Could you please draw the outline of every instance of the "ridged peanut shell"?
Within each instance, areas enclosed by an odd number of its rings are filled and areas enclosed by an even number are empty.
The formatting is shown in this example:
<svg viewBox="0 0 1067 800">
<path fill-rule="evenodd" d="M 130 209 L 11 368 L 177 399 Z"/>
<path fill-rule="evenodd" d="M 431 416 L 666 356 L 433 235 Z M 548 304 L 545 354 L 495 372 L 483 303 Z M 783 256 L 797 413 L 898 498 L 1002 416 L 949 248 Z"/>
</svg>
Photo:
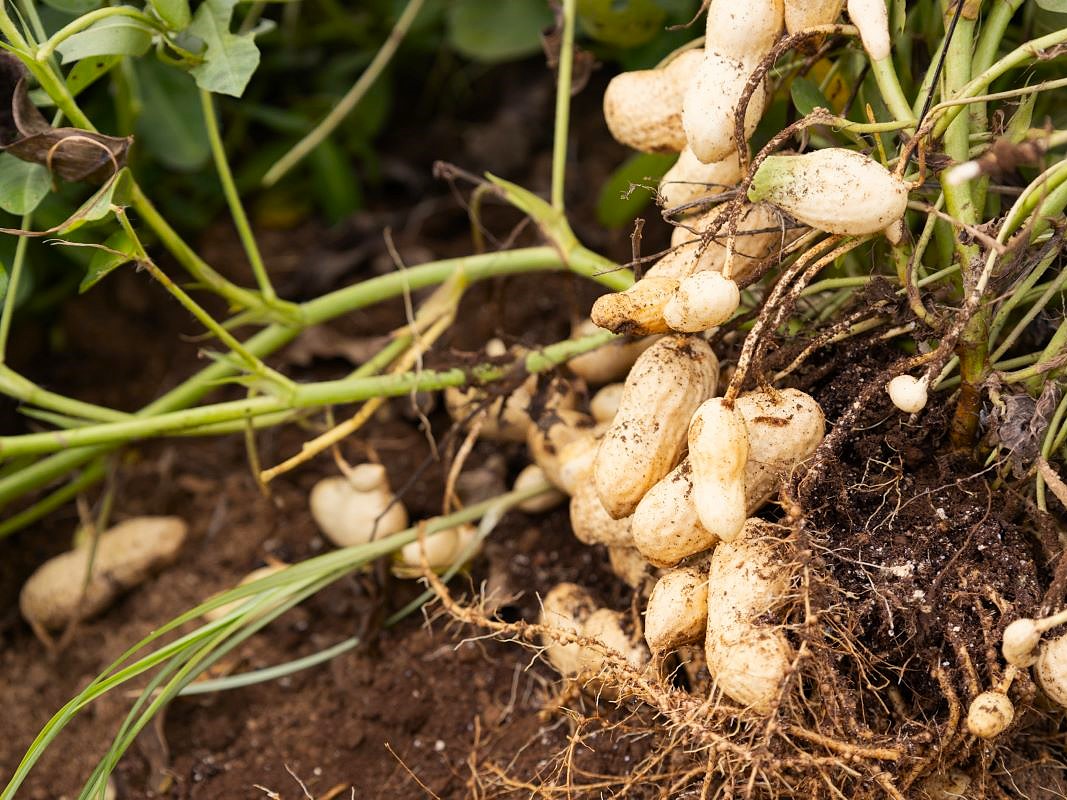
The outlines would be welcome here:
<svg viewBox="0 0 1067 800">
<path fill-rule="evenodd" d="M 645 610 L 644 632 L 647 644 L 654 653 L 672 650 L 681 645 L 702 639 L 706 631 L 708 611 L 708 564 L 701 565 L 670 570 L 660 577 L 652 591 Z"/>
<path fill-rule="evenodd" d="M 588 480 L 578 484 L 570 502 L 570 521 L 575 537 L 584 544 L 591 545 L 602 544 L 610 546 L 633 546 L 630 517 L 613 518 L 603 506 L 593 481 Z"/>
<path fill-rule="evenodd" d="M 682 120 L 686 141 L 696 157 L 705 164 L 723 160 L 737 149 L 734 133 L 734 117 L 753 65 L 708 51 L 685 92 L 682 107 Z M 744 130 L 746 141 L 755 130 L 763 113 L 767 97 L 765 85 L 755 90 L 746 109 Z"/>
<path fill-rule="evenodd" d="M 740 61 L 757 62 L 770 51 L 781 32 L 784 20 L 783 0 L 712 0 L 707 11 L 705 49 Z"/>
<path fill-rule="evenodd" d="M 834 23 L 838 18 L 844 5 L 844 0 L 784 0 L 784 19 L 787 32 L 793 34 L 812 27 Z"/>
<path fill-rule="evenodd" d="M 617 519 L 630 516 L 646 492 L 676 466 L 686 445 L 688 421 L 699 404 L 714 393 L 718 374 L 718 361 L 706 342 L 699 338 L 680 336 L 665 336 L 642 354 L 627 377 L 618 413 L 602 439 L 594 464 L 595 485 L 602 503 L 610 515 Z"/>
<path fill-rule="evenodd" d="M 700 161 L 688 146 L 681 153 L 677 161 L 661 179 L 658 190 L 663 207 L 667 209 L 676 209 L 704 198 L 710 198 L 737 184 L 741 176 L 741 169 L 736 151 L 729 154 L 724 159 L 707 164 Z"/>
<path fill-rule="evenodd" d="M 685 91 L 693 73 L 704 57 L 701 50 L 690 50 L 682 53 L 666 66 L 659 69 L 624 72 L 613 78 L 606 89 L 603 102 L 605 119 L 610 132 L 617 141 L 634 149 L 648 153 L 681 152 L 687 143 L 682 125 L 682 102 Z"/>
</svg>

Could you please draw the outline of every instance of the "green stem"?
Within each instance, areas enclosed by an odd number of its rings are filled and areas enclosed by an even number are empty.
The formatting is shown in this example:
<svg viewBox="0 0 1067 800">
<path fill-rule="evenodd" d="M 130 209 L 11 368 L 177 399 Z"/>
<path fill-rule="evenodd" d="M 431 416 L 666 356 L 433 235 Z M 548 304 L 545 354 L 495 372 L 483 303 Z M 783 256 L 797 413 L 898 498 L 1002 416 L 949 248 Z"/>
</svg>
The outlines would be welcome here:
<svg viewBox="0 0 1067 800">
<path fill-rule="evenodd" d="M 211 149 L 219 179 L 236 228 L 264 300 L 269 304 L 273 303 L 277 296 L 268 274 L 253 232 L 240 198 L 226 155 L 211 93 L 201 89 L 199 93 Z"/>
<path fill-rule="evenodd" d="M 462 270 L 469 281 L 481 280 L 489 277 L 561 269 L 560 253 L 552 247 L 534 247 L 434 262 L 378 277 L 335 291 L 300 306 L 303 325 L 310 326 L 399 295 L 442 282 L 458 270 Z M 42 460 L 0 480 L 0 506 L 73 470 L 94 457 L 116 448 L 116 444 L 70 449 Z M 227 362 L 216 362 L 139 411 L 137 417 L 146 417 L 187 407 L 199 400 L 234 371 Z M 571 269 L 615 290 L 632 285 L 633 275 L 627 270 L 605 271 L 604 260 L 594 254 L 584 257 L 580 251 L 572 260 Z M 274 324 L 262 330 L 243 344 L 248 351 L 261 358 L 273 353 L 296 337 L 301 328 Z"/>
<path fill-rule="evenodd" d="M 551 188 L 551 201 L 553 208 L 561 212 L 565 209 L 565 179 L 568 144 L 570 102 L 572 90 L 572 73 L 575 25 L 576 21 L 576 0 L 563 0 L 562 6 L 563 16 L 562 40 L 559 54 L 556 99 Z"/>
<path fill-rule="evenodd" d="M 72 36 L 90 27 L 98 21 L 114 16 L 126 16 L 143 23 L 148 27 L 156 30 L 160 29 L 158 23 L 151 17 L 129 6 L 121 5 L 102 8 L 81 15 L 58 31 L 37 49 L 35 56 L 36 60 L 43 63 L 48 60 L 55 51 L 57 47 Z"/>
<path fill-rule="evenodd" d="M 104 407 L 70 398 L 45 390 L 14 371 L 5 365 L 0 364 L 0 393 L 19 400 L 27 404 L 51 410 L 74 417 L 101 422 L 111 422 L 129 419 L 132 415 Z"/>
<path fill-rule="evenodd" d="M 1024 0 L 994 0 L 994 7 L 984 18 L 981 31 L 972 62 L 972 68 L 975 73 L 984 73 L 994 62 L 1008 25 L 1017 10 L 1022 4 Z"/>
<path fill-rule="evenodd" d="M 254 292 L 237 286 L 220 275 L 204 261 L 177 233 L 156 209 L 136 181 L 131 189 L 131 205 L 159 239 L 163 245 L 187 272 L 203 287 L 223 297 L 236 307 L 261 310 L 275 318 L 281 318 L 292 324 L 298 319 L 298 313 L 295 309 L 282 313 L 270 314 L 265 307 L 263 299 Z"/>
<path fill-rule="evenodd" d="M 65 504 L 104 478 L 106 474 L 105 458 L 101 457 L 94 460 L 74 479 L 27 508 L 0 522 L 0 540 L 5 537 L 37 521 Z"/>
<path fill-rule="evenodd" d="M 115 216 L 135 247 L 138 263 L 177 300 L 188 311 L 230 350 L 245 362 L 250 371 L 273 384 L 288 394 L 297 386 L 292 381 L 269 367 L 249 351 L 230 333 L 161 270 L 147 254 L 124 210 L 116 207 L 114 210 Z"/>
<path fill-rule="evenodd" d="M 18 238 L 2 311 L 0 315 L 0 366 L 6 361 L 6 349 L 15 309 L 15 304 L 24 267 L 29 238 L 24 236 Z M 32 223 L 32 214 L 27 214 L 22 217 L 21 226 L 25 230 L 29 230 Z"/>
<path fill-rule="evenodd" d="M 892 61 L 892 56 L 888 56 L 884 59 L 871 61 L 871 71 L 875 79 L 886 105 L 898 122 L 914 125 L 916 119 L 901 87 L 900 82 Z"/>
<path fill-rule="evenodd" d="M 384 43 L 361 76 L 329 114 L 309 133 L 267 171 L 263 179 L 264 186 L 271 186 L 327 139 L 340 124 L 355 108 L 384 70 L 413 23 L 425 0 L 410 0 Z"/>
<path fill-rule="evenodd" d="M 45 454 L 68 448 L 108 444 L 156 436 L 191 427 L 248 418 L 295 408 L 306 408 L 361 401 L 376 397 L 398 397 L 417 391 L 435 391 L 447 388 L 486 383 L 501 379 L 509 373 L 510 367 L 487 364 L 469 368 L 457 368 L 439 372 L 427 370 L 382 376 L 349 378 L 295 386 L 287 398 L 260 396 L 134 419 L 91 425 L 69 430 L 0 437 L 0 455 L 6 458 L 29 454 Z M 547 370 L 573 357 L 597 348 L 616 338 L 614 334 L 603 332 L 574 340 L 566 340 L 527 354 L 523 365 L 526 372 L 537 373 Z"/>
<path fill-rule="evenodd" d="M 945 99 L 958 100 L 981 95 L 994 80 L 1014 68 L 1042 57 L 1046 51 L 1067 40 L 1067 27 L 1038 38 L 1027 41 L 994 63 L 959 89 L 954 95 Z M 936 139 L 942 137 L 949 126 L 966 106 L 954 105 L 939 108 L 940 117 L 932 130 L 932 137 Z"/>
</svg>

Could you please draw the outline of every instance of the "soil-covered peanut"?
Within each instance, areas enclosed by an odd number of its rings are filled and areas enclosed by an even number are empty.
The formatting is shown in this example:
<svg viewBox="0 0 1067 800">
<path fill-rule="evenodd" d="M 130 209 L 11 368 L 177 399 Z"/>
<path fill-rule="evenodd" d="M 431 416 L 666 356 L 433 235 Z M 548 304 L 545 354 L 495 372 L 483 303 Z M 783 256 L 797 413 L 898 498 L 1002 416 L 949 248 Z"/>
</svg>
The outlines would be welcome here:
<svg viewBox="0 0 1067 800">
<path fill-rule="evenodd" d="M 754 176 L 747 197 L 754 202 L 764 201 L 772 203 L 807 225 L 834 234 L 861 235 L 879 233 L 904 215 L 908 200 L 908 187 L 903 180 L 865 154 L 842 148 L 827 148 L 799 155 L 770 156 L 761 163 Z"/>
<path fill-rule="evenodd" d="M 627 585 L 633 589 L 641 589 L 652 576 L 652 566 L 641 555 L 635 547 L 627 545 L 608 546 L 609 563 L 614 574 Z"/>
<path fill-rule="evenodd" d="M 555 586 L 543 597 L 540 624 L 550 630 L 566 634 L 582 635 L 586 621 L 597 607 L 595 602 L 588 592 L 577 584 L 564 582 Z M 576 676 L 580 670 L 582 662 L 581 656 L 582 648 L 579 643 L 562 643 L 549 634 L 543 638 L 544 654 L 549 663 L 564 676 Z"/>
<path fill-rule="evenodd" d="M 152 574 L 175 559 L 187 535 L 187 525 L 181 518 L 170 516 L 134 517 L 113 527 L 99 536 L 94 553 L 89 543 L 50 559 L 38 568 L 23 586 L 19 600 L 21 613 L 28 622 L 48 630 L 59 630 L 76 621 L 88 618 L 102 611 L 123 592 L 137 586 Z"/>
<path fill-rule="evenodd" d="M 757 713 L 766 713 L 773 709 L 793 660 L 794 652 L 783 631 L 767 621 L 769 616 L 788 594 L 790 586 L 790 570 L 783 560 L 782 546 L 774 536 L 775 527 L 759 519 L 749 519 L 742 534 L 735 542 L 718 544 L 712 556 L 708 581 L 708 615 L 705 646 L 708 667 L 716 687 L 730 698 Z"/>
<path fill-rule="evenodd" d="M 592 460 L 592 449 L 596 447 L 596 421 L 589 415 L 579 411 L 563 409 L 545 415 L 528 430 L 527 445 L 531 458 L 542 470 L 552 484 L 569 494 L 573 493 L 574 464 L 565 474 L 564 467 L 576 458 Z"/>
<path fill-rule="evenodd" d="M 701 525 L 692 496 L 693 488 L 690 460 L 686 458 L 647 492 L 638 505 L 632 518 L 632 533 L 635 546 L 650 563 L 663 567 L 674 566 L 685 558 L 713 547 L 719 539 Z"/>
<path fill-rule="evenodd" d="M 681 645 L 701 640 L 705 634 L 708 612 L 708 564 L 703 564 L 675 569 L 662 575 L 653 589 L 646 606 L 644 626 L 646 642 L 654 653 L 672 650 Z"/>
<path fill-rule="evenodd" d="M 749 449 L 745 472 L 746 504 L 750 515 L 777 492 L 782 479 L 788 477 L 796 465 L 812 454 L 825 436 L 825 420 L 821 407 L 812 397 L 796 389 L 786 389 L 779 391 L 754 392 L 738 397 L 735 406 L 745 423 Z"/>
<path fill-rule="evenodd" d="M 595 301 L 591 311 L 591 319 L 598 326 L 618 334 L 641 336 L 668 332 L 670 328 L 664 318 L 664 310 L 678 286 L 678 280 L 673 277 L 649 274 L 639 280 L 624 291 L 603 295 Z"/>
<path fill-rule="evenodd" d="M 604 116 L 611 134 L 617 141 L 634 149 L 646 152 L 680 152 L 686 147 L 686 137 L 682 125 L 682 99 L 693 73 L 704 57 L 701 50 L 689 50 L 680 54 L 668 64 L 660 69 L 625 72 L 612 79 L 604 95 Z"/>
<path fill-rule="evenodd" d="M 616 519 L 630 516 L 648 490 L 676 466 L 686 445 L 688 422 L 697 406 L 714 393 L 718 374 L 718 361 L 708 344 L 698 337 L 666 336 L 651 347 L 638 359 L 626 381 L 618 413 L 603 438 L 595 458 L 594 475 L 598 496 L 610 515 Z"/>
<path fill-rule="evenodd" d="M 1067 710 L 1067 634 L 1063 634 L 1057 637 L 1044 641 L 1041 645 L 1034 669 L 1035 676 L 1044 693 L 1053 701 Z"/>
<path fill-rule="evenodd" d="M 529 514 L 538 514 L 547 512 L 567 501 L 567 495 L 557 489 L 552 489 L 546 492 L 524 501 L 518 505 L 519 510 Z M 548 478 L 541 467 L 536 464 L 530 464 L 523 469 L 516 478 L 512 489 L 516 491 L 527 489 L 548 482 Z"/>
<path fill-rule="evenodd" d="M 1014 705 L 1005 694 L 995 691 L 987 691 L 979 694 L 971 703 L 969 707 L 966 721 L 968 730 L 974 735 L 983 739 L 992 739 L 1004 732 L 1011 724 L 1014 719 L 1015 711 Z"/>
</svg>

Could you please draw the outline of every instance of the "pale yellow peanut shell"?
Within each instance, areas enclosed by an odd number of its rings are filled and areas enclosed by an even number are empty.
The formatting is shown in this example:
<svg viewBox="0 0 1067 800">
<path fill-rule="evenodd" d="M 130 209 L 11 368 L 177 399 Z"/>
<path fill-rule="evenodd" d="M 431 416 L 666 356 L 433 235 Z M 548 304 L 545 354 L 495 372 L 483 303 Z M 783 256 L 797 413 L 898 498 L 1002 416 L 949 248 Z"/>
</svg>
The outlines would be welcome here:
<svg viewBox="0 0 1067 800">
<path fill-rule="evenodd" d="M 632 589 L 641 589 L 653 575 L 652 567 L 641 555 L 637 549 L 629 545 L 608 546 L 609 563 L 613 573 Z"/>
<path fill-rule="evenodd" d="M 537 514 L 546 513 L 567 501 L 567 494 L 557 489 L 552 489 L 546 492 L 521 502 L 517 507 L 523 512 L 529 514 Z M 519 474 L 516 478 L 513 487 L 515 491 L 524 490 L 549 481 L 541 467 L 536 464 L 528 464 Z"/>
<path fill-rule="evenodd" d="M 744 418 L 733 406 L 721 398 L 712 398 L 700 405 L 692 416 L 688 431 L 689 459 L 692 470 L 692 499 L 702 526 L 717 539 L 729 542 L 740 536 L 747 516 L 746 510 L 745 471 L 750 452 Z"/>
<path fill-rule="evenodd" d="M 740 285 L 746 285 L 754 279 L 761 263 L 779 251 L 797 236 L 797 229 L 785 229 L 780 213 L 770 204 L 745 204 L 736 228 L 731 267 L 731 278 Z M 714 208 L 682 226 L 676 227 L 672 235 L 672 244 L 699 240 L 703 232 L 715 227 L 716 232 L 699 246 L 692 272 L 713 271 L 721 272 L 726 264 L 727 251 L 728 225 L 723 216 L 723 208 Z"/>
<path fill-rule="evenodd" d="M 1034 667 L 1034 672 L 1038 683 L 1049 698 L 1063 708 L 1067 708 L 1067 634 L 1063 634 L 1058 637 L 1046 640 L 1041 644 L 1037 661 Z"/>
<path fill-rule="evenodd" d="M 552 631 L 580 635 L 583 631 L 585 622 L 597 607 L 587 590 L 573 583 L 560 583 L 549 591 L 542 600 L 542 608 L 540 616 L 540 624 Z M 578 674 L 582 662 L 581 658 L 582 646 L 576 643 L 562 643 L 549 635 L 543 637 L 544 654 L 549 663 L 564 676 L 573 676 Z"/>
<path fill-rule="evenodd" d="M 570 502 L 570 518 L 572 529 L 577 539 L 586 545 L 632 546 L 631 519 L 627 517 L 614 519 L 603 506 L 593 481 L 587 480 L 578 484 Z"/>
<path fill-rule="evenodd" d="M 423 574 L 422 560 L 424 555 L 428 567 L 435 572 L 442 572 L 452 566 L 466 553 L 471 542 L 475 540 L 478 534 L 478 529 L 469 523 L 432 533 L 427 533 L 421 542 L 417 539 L 405 545 L 395 554 L 392 569 L 393 574 L 402 578 L 416 578 Z M 476 550 L 472 550 L 468 558 L 476 554 Z"/>
<path fill-rule="evenodd" d="M 646 337 L 636 340 L 615 340 L 594 350 L 571 359 L 567 364 L 570 371 L 591 385 L 601 385 L 624 379 L 638 357 L 655 341 L 655 337 Z M 579 337 L 597 333 L 601 330 L 592 320 L 584 320 L 572 329 L 572 337 Z"/>
<path fill-rule="evenodd" d="M 634 283 L 628 290 L 603 295 L 596 300 L 591 311 L 591 319 L 597 326 L 618 334 L 637 336 L 664 333 L 670 330 L 663 317 L 663 310 L 678 286 L 678 279 L 649 274 Z"/>
<path fill-rule="evenodd" d="M 121 593 L 138 585 L 156 571 L 175 559 L 186 537 L 187 525 L 181 518 L 170 516 L 148 516 L 128 519 L 98 536 L 94 553 L 89 543 L 55 557 L 41 565 L 23 585 L 19 600 L 20 610 L 25 620 L 49 630 L 59 630 L 76 621 L 88 618 L 104 610 Z M 92 570 L 89 578 L 90 560 Z"/>
<path fill-rule="evenodd" d="M 783 632 L 763 621 L 789 593 L 791 572 L 782 562 L 781 544 L 774 538 L 774 527 L 757 518 L 746 522 L 742 535 L 735 542 L 719 544 L 711 558 L 708 583 L 708 618 L 705 643 L 708 667 L 716 687 L 731 699 L 757 713 L 767 713 L 773 709 L 793 660 L 794 652 Z"/>
<path fill-rule="evenodd" d="M 599 424 L 610 423 L 616 415 L 621 401 L 624 383 L 619 382 L 609 384 L 603 387 L 590 399 L 590 413 Z"/>
<path fill-rule="evenodd" d="M 812 27 L 834 23 L 838 18 L 844 5 L 844 0 L 784 0 L 784 19 L 787 32 L 793 34 Z"/>
<path fill-rule="evenodd" d="M 784 20 L 783 0 L 712 0 L 707 12 L 705 46 L 706 51 L 712 52 L 741 61 L 757 62 L 770 51 L 781 32 Z"/>
<path fill-rule="evenodd" d="M 532 460 L 540 467 L 550 482 L 558 488 L 568 493 L 567 483 L 561 475 L 561 452 L 571 443 L 581 440 L 595 440 L 595 422 L 591 416 L 579 411 L 567 409 L 560 409 L 546 415 L 529 428 L 527 439 L 527 446 Z"/>
<path fill-rule="evenodd" d="M 686 89 L 682 105 L 682 120 L 686 141 L 696 157 L 705 164 L 725 159 L 738 148 L 735 139 L 735 114 L 745 87 L 754 65 L 709 52 Z M 745 113 L 744 132 L 746 141 L 756 129 L 763 112 L 767 98 L 765 82 L 753 92 Z"/>
<path fill-rule="evenodd" d="M 661 69 L 624 72 L 611 80 L 604 95 L 604 116 L 610 132 L 617 141 L 634 149 L 646 152 L 680 152 L 685 146 L 686 140 L 682 125 L 682 99 L 693 73 L 704 57 L 701 50 L 690 50 L 684 52 Z"/>
<path fill-rule="evenodd" d="M 646 492 L 676 466 L 686 445 L 686 432 L 689 419 L 698 405 L 714 393 L 718 374 L 718 361 L 706 342 L 696 337 L 665 336 L 642 354 L 627 377 L 618 413 L 601 441 L 594 464 L 594 478 L 598 494 L 608 514 L 617 519 L 630 516 Z"/>
<path fill-rule="evenodd" d="M 1015 711 L 1014 706 L 1010 699 L 1003 693 L 994 691 L 987 691 L 979 694 L 969 705 L 966 722 L 969 732 L 973 735 L 983 739 L 992 739 L 1004 732 L 1011 724 L 1014 719 Z"/>
<path fill-rule="evenodd" d="M 667 209 L 680 208 L 703 198 L 710 198 L 737 184 L 741 176 L 741 168 L 736 150 L 721 160 L 705 164 L 698 159 L 688 146 L 681 153 L 677 161 L 661 179 L 658 190 L 663 207 Z"/>
<path fill-rule="evenodd" d="M 708 567 L 706 563 L 700 565 L 675 569 L 665 573 L 660 577 L 652 591 L 645 610 L 644 630 L 647 644 L 654 653 L 672 650 L 684 644 L 701 640 L 705 634 L 708 611 Z"/>
<path fill-rule="evenodd" d="M 390 535 L 406 528 L 408 524 L 408 515 L 403 503 L 396 498 L 389 486 L 384 467 L 376 464 L 363 464 L 354 468 L 355 484 L 345 475 L 330 476 L 319 481 L 312 489 L 309 500 L 312 517 L 325 536 L 335 545 L 343 547 L 361 544 Z"/>
</svg>

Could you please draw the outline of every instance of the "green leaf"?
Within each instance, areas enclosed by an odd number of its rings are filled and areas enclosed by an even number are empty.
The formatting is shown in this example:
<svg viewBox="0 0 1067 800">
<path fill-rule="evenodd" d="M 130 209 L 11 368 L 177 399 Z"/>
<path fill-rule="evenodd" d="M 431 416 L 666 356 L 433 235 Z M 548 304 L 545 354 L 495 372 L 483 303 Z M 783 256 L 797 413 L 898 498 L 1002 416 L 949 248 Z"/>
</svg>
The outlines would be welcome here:
<svg viewBox="0 0 1067 800">
<path fill-rule="evenodd" d="M 1037 6 L 1044 10 L 1056 13 L 1067 13 L 1067 0 L 1036 0 Z"/>
<path fill-rule="evenodd" d="M 83 91 L 104 75 L 122 59 L 120 55 L 106 55 L 95 58 L 87 58 L 80 61 L 71 69 L 66 78 L 66 84 L 73 97 L 77 97 Z"/>
<path fill-rule="evenodd" d="M 336 224 L 360 208 L 363 202 L 353 166 L 347 152 L 330 139 L 326 139 L 312 152 L 309 161 L 315 180 L 315 196 L 325 212 L 330 224 Z"/>
<path fill-rule="evenodd" d="M 54 232 L 60 234 L 67 234 L 79 228 L 88 223 L 103 219 L 110 214 L 113 205 L 123 205 L 128 198 L 129 190 L 131 182 L 128 168 L 123 168 L 112 176 L 100 189 L 89 198 L 65 221 Z"/>
<path fill-rule="evenodd" d="M 831 103 L 825 96 L 814 81 L 801 77 L 797 77 L 792 81 L 790 92 L 794 105 L 802 115 L 808 115 L 817 107 L 832 109 Z"/>
<path fill-rule="evenodd" d="M 448 25 L 448 38 L 452 47 L 463 56 L 476 60 L 490 62 L 517 59 L 534 54 L 541 49 L 541 31 L 552 24 L 552 16 L 547 3 L 542 0 L 455 0 L 449 8 Z"/>
<path fill-rule="evenodd" d="M 578 17 L 586 33 L 598 41 L 622 47 L 632 47 L 645 43 L 663 31 L 668 12 L 652 0 L 587 0 L 577 0 Z"/>
<path fill-rule="evenodd" d="M 68 63 L 95 56 L 117 55 L 140 56 L 147 52 L 151 45 L 154 31 L 142 22 L 127 16 L 115 16 L 102 19 L 83 31 L 75 34 L 58 45 L 57 50 L 61 54 L 63 63 Z"/>
<path fill-rule="evenodd" d="M 58 11 L 75 16 L 79 16 L 87 12 L 94 10 L 102 5 L 102 0 L 44 0 L 44 4 Z"/>
<path fill-rule="evenodd" d="M 20 216 L 33 211 L 50 191 L 51 183 L 47 168 L 41 165 L 19 159 L 9 153 L 1 153 L 0 158 L 0 208 L 9 213 Z"/>
<path fill-rule="evenodd" d="M 191 15 L 188 0 L 148 0 L 151 6 L 162 20 L 173 30 L 184 30 L 190 23 Z"/>
<path fill-rule="evenodd" d="M 114 233 L 104 242 L 103 249 L 97 249 L 90 260 L 86 273 L 78 288 L 79 293 L 84 293 L 114 270 L 126 263 L 135 260 L 135 245 L 123 229 Z"/>
<path fill-rule="evenodd" d="M 169 67 L 153 59 L 134 61 L 142 108 L 137 127 L 137 137 L 146 150 L 164 165 L 178 170 L 193 171 L 203 166 L 210 157 L 210 145 L 196 83 L 187 73 Z"/>
<path fill-rule="evenodd" d="M 602 188 L 597 201 L 597 218 L 602 225 L 611 228 L 620 228 L 629 224 L 653 199 L 658 182 L 677 159 L 675 155 L 651 154 L 642 154 L 631 156 L 618 167 L 607 180 Z"/>
<path fill-rule="evenodd" d="M 204 61 L 191 70 L 199 87 L 207 91 L 233 96 L 240 97 L 259 64 L 260 54 L 252 32 L 242 35 L 230 33 L 230 25 L 237 0 L 205 0 L 198 8 L 188 31 L 202 40 L 206 48 L 203 54 Z"/>
</svg>

